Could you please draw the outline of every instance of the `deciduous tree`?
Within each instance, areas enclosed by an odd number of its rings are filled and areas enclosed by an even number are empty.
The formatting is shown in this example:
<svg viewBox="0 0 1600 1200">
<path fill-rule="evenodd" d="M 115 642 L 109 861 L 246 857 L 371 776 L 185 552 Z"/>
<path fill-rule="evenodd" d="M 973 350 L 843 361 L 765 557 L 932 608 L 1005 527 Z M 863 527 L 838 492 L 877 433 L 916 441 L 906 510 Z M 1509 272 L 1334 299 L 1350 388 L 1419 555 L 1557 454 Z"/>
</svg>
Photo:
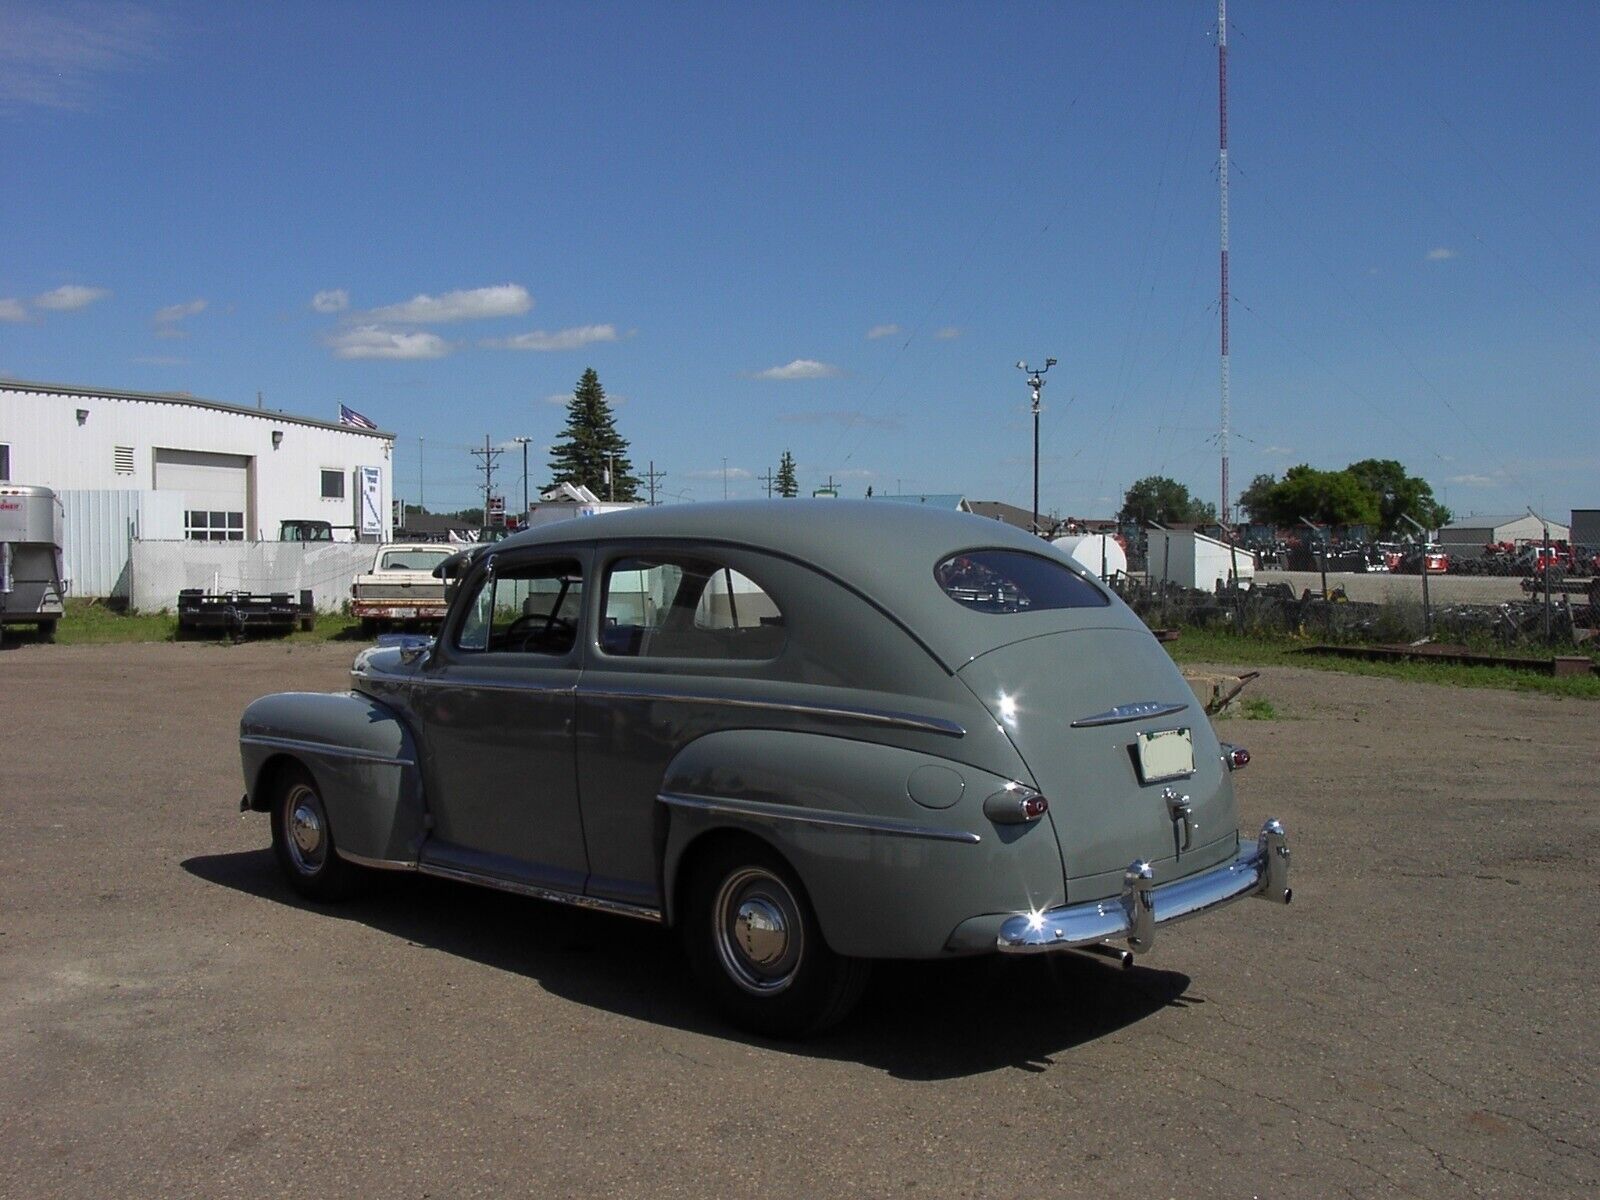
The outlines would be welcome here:
<svg viewBox="0 0 1600 1200">
<path fill-rule="evenodd" d="M 1141 525 L 1153 523 L 1164 524 L 1210 523 L 1216 520 L 1215 506 L 1192 497 L 1185 485 L 1165 476 L 1150 476 L 1137 481 L 1126 491 L 1123 505 L 1118 514 L 1119 520 L 1136 522 Z"/>
</svg>

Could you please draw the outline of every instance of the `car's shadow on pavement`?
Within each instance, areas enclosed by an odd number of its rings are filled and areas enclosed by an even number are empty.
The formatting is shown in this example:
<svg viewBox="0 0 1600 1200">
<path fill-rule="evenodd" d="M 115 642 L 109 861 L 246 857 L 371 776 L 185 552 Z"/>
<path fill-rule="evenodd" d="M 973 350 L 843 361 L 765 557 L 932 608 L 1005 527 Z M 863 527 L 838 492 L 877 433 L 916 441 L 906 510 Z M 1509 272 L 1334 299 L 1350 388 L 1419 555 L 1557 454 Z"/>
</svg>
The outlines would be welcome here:
<svg viewBox="0 0 1600 1200">
<path fill-rule="evenodd" d="M 673 933 L 650 924 L 410 874 L 374 875 L 371 892 L 340 905 L 312 905 L 294 893 L 285 882 L 269 849 L 187 858 L 182 867 L 197 878 L 279 903 L 361 923 L 375 930 L 485 966 L 526 976 L 557 996 L 637 1019 L 806 1056 L 859 1062 L 899 1078 L 927 1080 L 961 1077 L 1004 1068 L 1044 1071 L 1074 1048 L 1141 1020 L 1162 1008 L 1200 1002 L 1185 995 L 1191 980 L 1181 973 L 1136 967 L 1129 970 L 1070 954 L 1013 959 L 992 956 L 936 962 L 879 962 L 859 1008 L 841 1027 L 805 1042 L 765 1042 L 723 1024 L 700 1001 Z"/>
</svg>

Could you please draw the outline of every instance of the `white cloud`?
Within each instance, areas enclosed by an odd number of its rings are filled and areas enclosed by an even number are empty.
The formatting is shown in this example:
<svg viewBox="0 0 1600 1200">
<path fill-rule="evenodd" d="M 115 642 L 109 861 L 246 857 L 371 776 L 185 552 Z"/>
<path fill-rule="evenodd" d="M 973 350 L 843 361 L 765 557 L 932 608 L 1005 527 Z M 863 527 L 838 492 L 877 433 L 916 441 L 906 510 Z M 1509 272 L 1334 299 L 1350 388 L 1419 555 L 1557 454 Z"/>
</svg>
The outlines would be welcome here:
<svg viewBox="0 0 1600 1200">
<path fill-rule="evenodd" d="M 875 340 L 896 335 L 902 332 L 901 325 L 890 323 L 877 325 L 870 328 L 865 335 L 868 340 Z"/>
<path fill-rule="evenodd" d="M 1294 448 L 1272 445 L 1261 447 L 1262 452 L 1266 454 L 1289 456 L 1293 456 L 1296 452 Z"/>
<path fill-rule="evenodd" d="M 171 305 L 158 310 L 153 317 L 157 336 L 165 338 L 180 338 L 189 336 L 179 323 L 205 310 L 208 302 L 201 297 L 189 302 Z"/>
<path fill-rule="evenodd" d="M 1438 247 L 1429 250 L 1426 256 L 1427 261 L 1435 262 L 1448 260 L 1456 258 L 1460 252 L 1454 249 L 1445 247 Z"/>
<path fill-rule="evenodd" d="M 158 310 L 153 319 L 158 323 L 167 324 L 174 323 L 204 311 L 207 306 L 207 301 L 201 297 L 188 302 L 171 305 Z"/>
<path fill-rule="evenodd" d="M 129 4 L 88 5 L 60 3 L 34 6 L 0 5 L 0 109 L 26 105 L 73 110 L 88 109 L 98 75 L 137 67 L 156 60 L 160 20 L 156 14 Z"/>
<path fill-rule="evenodd" d="M 14 298 L 0 298 L 0 321 L 13 322 L 20 322 L 27 320 L 27 313 L 22 302 Z"/>
<path fill-rule="evenodd" d="M 796 359 L 785 365 L 774 367 L 755 373 L 754 378 L 770 380 L 805 380 L 837 377 L 842 373 L 838 367 L 814 360 Z"/>
<path fill-rule="evenodd" d="M 65 285 L 34 297 L 33 303 L 36 307 L 53 311 L 73 311 L 81 309 L 112 294 L 108 289 L 78 285 Z"/>
<path fill-rule="evenodd" d="M 572 398 L 573 393 L 555 393 L 546 395 L 543 399 L 545 404 L 556 405 L 566 405 Z"/>
<path fill-rule="evenodd" d="M 1501 481 L 1490 476 L 1475 474 L 1464 474 L 1451 477 L 1446 481 L 1452 484 L 1477 487 L 1492 487 L 1499 486 Z"/>
<path fill-rule="evenodd" d="M 420 294 L 405 302 L 373 310 L 366 314 L 366 319 L 376 323 L 419 324 L 481 319 L 518 315 L 527 312 L 534 304 L 526 288 L 516 284 L 503 284 L 481 288 L 454 291 L 435 296 Z"/>
<path fill-rule="evenodd" d="M 185 358 L 172 356 L 140 356 L 132 359 L 133 363 L 141 365 L 164 366 L 186 365 L 189 360 Z"/>
<path fill-rule="evenodd" d="M 432 359 L 445 356 L 450 350 L 450 345 L 436 334 L 423 331 L 406 332 L 384 329 L 375 325 L 363 325 L 333 336 L 327 342 L 340 359 L 387 359 L 391 360 Z"/>
<path fill-rule="evenodd" d="M 615 327 L 609 324 L 573 327 L 552 332 L 539 330 L 501 339 L 483 339 L 479 345 L 491 348 L 538 351 L 554 351 L 571 350 L 597 343 L 618 341 L 618 336 Z"/>
<path fill-rule="evenodd" d="M 320 291 L 315 294 L 311 301 L 311 306 L 315 311 L 325 314 L 332 314 L 346 310 L 349 306 L 349 294 L 344 288 Z"/>
<path fill-rule="evenodd" d="M 721 467 L 687 471 L 683 473 L 685 477 L 704 480 L 721 480 L 724 476 L 724 471 Z M 753 477 L 753 472 L 745 468 L 731 466 L 725 469 L 726 478 L 731 481 L 749 479 Z"/>
<path fill-rule="evenodd" d="M 941 328 L 935 332 L 934 337 L 938 340 L 953 340 L 960 337 L 962 332 L 958 327 L 952 326 L 947 326 Z"/>
</svg>

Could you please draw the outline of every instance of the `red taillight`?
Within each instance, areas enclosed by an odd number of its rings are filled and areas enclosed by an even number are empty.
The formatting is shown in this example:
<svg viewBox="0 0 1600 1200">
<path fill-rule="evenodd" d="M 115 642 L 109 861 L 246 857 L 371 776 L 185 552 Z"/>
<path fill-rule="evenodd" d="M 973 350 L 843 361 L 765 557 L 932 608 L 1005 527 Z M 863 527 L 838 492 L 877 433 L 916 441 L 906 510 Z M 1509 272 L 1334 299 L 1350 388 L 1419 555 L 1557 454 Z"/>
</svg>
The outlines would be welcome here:
<svg viewBox="0 0 1600 1200">
<path fill-rule="evenodd" d="M 1037 820 L 1048 811 L 1048 800 L 1033 789 L 1012 782 L 1003 789 L 988 797 L 984 802 L 983 811 L 988 818 L 998 824 L 1019 824 Z"/>
<path fill-rule="evenodd" d="M 1230 757 L 1230 768 L 1236 770 L 1245 766 L 1249 763 L 1251 757 L 1249 751 L 1242 747 L 1235 747 L 1232 751 Z"/>
</svg>

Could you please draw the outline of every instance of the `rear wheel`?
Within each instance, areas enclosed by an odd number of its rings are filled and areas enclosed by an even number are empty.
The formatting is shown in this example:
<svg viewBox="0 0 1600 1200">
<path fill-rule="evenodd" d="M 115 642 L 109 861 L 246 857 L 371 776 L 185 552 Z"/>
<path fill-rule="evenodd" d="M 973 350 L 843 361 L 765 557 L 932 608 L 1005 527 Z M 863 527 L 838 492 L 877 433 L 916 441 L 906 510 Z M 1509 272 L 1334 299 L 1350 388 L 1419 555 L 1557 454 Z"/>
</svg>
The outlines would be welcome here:
<svg viewBox="0 0 1600 1200">
<path fill-rule="evenodd" d="M 827 947 L 807 896 L 792 868 L 775 852 L 753 838 L 724 841 L 693 866 L 687 885 L 682 930 L 691 967 L 705 993 L 731 1022 L 756 1032 L 777 1037 L 800 1037 L 825 1030 L 844 1018 L 860 997 L 871 965 L 867 961 L 840 956 Z"/>
<path fill-rule="evenodd" d="M 292 763 L 281 768 L 276 777 L 271 811 L 274 854 L 292 887 L 304 897 L 319 900 L 337 900 L 352 895 L 360 882 L 358 869 L 338 856 L 330 823 L 315 780 L 300 763 Z"/>
<path fill-rule="evenodd" d="M 56 640 L 57 619 L 39 621 L 37 626 L 38 638 L 41 642 L 52 643 Z"/>
</svg>

